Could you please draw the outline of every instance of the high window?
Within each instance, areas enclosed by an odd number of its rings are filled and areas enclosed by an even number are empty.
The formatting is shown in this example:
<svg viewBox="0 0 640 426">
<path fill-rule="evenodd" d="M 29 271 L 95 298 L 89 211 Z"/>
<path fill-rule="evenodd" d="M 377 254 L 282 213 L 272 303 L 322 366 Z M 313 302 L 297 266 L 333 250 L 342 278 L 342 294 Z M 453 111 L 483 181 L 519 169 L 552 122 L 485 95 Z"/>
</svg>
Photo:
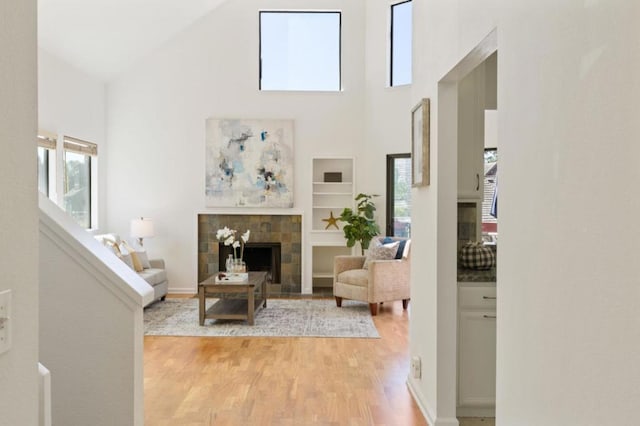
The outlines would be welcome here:
<svg viewBox="0 0 640 426">
<path fill-rule="evenodd" d="M 71 137 L 64 136 L 64 180 L 63 203 L 65 211 L 79 224 L 85 228 L 91 228 L 92 224 L 92 204 L 94 203 L 92 179 L 92 174 L 94 174 L 92 159 L 97 158 L 97 145 Z"/>
<path fill-rule="evenodd" d="M 260 69 L 259 90 L 316 91 L 340 91 L 341 84 L 341 13 L 320 11 L 299 12 L 287 11 L 261 11 L 259 15 L 260 35 Z"/>
<path fill-rule="evenodd" d="M 391 5 L 390 34 L 390 86 L 395 86 L 411 84 L 412 80 L 412 1 L 411 0 Z"/>
<path fill-rule="evenodd" d="M 37 158 L 38 164 L 37 168 L 38 178 L 38 190 L 49 197 L 50 195 L 50 184 L 56 180 L 52 177 L 52 171 L 51 162 L 55 160 L 56 137 L 53 135 L 46 132 L 39 132 L 37 139 Z"/>
</svg>

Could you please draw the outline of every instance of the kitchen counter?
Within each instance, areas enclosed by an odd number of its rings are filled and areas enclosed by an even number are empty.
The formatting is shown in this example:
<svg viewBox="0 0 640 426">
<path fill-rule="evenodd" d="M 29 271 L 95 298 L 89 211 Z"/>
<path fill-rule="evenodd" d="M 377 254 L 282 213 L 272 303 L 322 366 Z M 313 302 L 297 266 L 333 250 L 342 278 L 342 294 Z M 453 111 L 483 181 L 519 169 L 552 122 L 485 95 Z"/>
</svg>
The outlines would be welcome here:
<svg viewBox="0 0 640 426">
<path fill-rule="evenodd" d="M 461 268 L 459 267 L 457 271 L 457 282 L 496 282 L 496 266 L 488 270 L 476 270 Z"/>
</svg>

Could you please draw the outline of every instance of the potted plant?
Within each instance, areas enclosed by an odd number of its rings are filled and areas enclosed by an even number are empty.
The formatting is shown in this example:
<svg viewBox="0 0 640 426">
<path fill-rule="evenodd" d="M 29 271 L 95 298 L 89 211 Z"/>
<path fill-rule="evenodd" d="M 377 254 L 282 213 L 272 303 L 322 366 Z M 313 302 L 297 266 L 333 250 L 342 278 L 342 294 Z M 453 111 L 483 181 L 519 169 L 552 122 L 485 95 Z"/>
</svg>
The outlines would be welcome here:
<svg viewBox="0 0 640 426">
<path fill-rule="evenodd" d="M 357 203 L 357 207 L 355 211 L 350 208 L 345 208 L 341 214 L 339 220 L 346 223 L 343 227 L 344 234 L 347 241 L 347 247 L 353 247 L 357 241 L 360 243 L 362 255 L 364 255 L 364 250 L 368 248 L 371 240 L 380 232 L 378 224 L 374 221 L 374 213 L 376 209 L 375 205 L 371 199 L 378 195 L 371 195 L 360 193 L 354 198 Z"/>
</svg>

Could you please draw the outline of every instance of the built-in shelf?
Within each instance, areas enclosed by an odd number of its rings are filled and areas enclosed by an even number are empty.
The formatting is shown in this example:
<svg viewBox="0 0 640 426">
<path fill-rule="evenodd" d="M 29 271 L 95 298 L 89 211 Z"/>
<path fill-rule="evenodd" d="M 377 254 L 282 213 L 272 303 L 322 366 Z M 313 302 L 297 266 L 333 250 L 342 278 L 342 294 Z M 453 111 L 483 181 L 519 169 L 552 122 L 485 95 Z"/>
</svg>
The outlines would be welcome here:
<svg viewBox="0 0 640 426">
<path fill-rule="evenodd" d="M 340 255 L 351 255 L 353 250 L 344 244 L 342 245 L 318 245 L 312 246 L 312 284 L 315 289 L 321 287 L 323 288 L 332 287 L 333 283 L 333 267 L 334 257 Z"/>
<path fill-rule="evenodd" d="M 312 230 L 317 231 L 330 231 L 335 230 L 334 226 L 327 229 L 328 222 L 323 220 L 331 217 L 332 214 L 334 218 L 339 217 L 345 207 L 353 207 L 355 190 L 353 182 L 354 178 L 354 158 L 313 158 L 312 164 Z M 340 230 L 342 225 L 338 220 L 337 224 Z"/>
<path fill-rule="evenodd" d="M 313 278 L 333 278 L 333 273 L 331 272 L 313 272 L 312 275 Z"/>
<path fill-rule="evenodd" d="M 312 170 L 311 231 L 309 241 L 311 267 L 310 274 L 312 288 L 330 289 L 333 284 L 333 265 L 334 257 L 338 255 L 348 255 L 352 253 L 352 249 L 347 247 L 342 228 L 343 222 L 336 221 L 337 229 L 333 226 L 326 227 L 331 223 L 322 219 L 329 219 L 332 215 L 336 220 L 345 208 L 353 208 L 355 193 L 355 162 L 353 158 L 325 158 L 312 159 Z M 336 182 L 330 180 L 341 180 Z"/>
</svg>

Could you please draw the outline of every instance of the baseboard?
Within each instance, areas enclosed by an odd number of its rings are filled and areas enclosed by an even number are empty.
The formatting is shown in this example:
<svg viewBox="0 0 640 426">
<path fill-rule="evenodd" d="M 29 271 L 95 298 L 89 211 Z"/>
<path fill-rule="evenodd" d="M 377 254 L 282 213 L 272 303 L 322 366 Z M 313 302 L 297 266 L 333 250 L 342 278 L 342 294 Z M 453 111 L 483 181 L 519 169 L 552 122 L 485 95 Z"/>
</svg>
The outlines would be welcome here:
<svg viewBox="0 0 640 426">
<path fill-rule="evenodd" d="M 495 417 L 495 407 L 457 407 L 457 416 L 462 417 Z"/>
<path fill-rule="evenodd" d="M 439 417 L 434 412 L 434 410 L 430 407 L 419 388 L 415 387 L 415 383 L 410 377 L 407 381 L 408 388 L 420 410 L 430 426 L 459 426 L 458 418 L 447 418 Z"/>
<path fill-rule="evenodd" d="M 197 291 L 194 291 L 193 288 L 173 288 L 169 287 L 168 292 L 168 294 L 192 295 L 197 295 Z"/>
</svg>

